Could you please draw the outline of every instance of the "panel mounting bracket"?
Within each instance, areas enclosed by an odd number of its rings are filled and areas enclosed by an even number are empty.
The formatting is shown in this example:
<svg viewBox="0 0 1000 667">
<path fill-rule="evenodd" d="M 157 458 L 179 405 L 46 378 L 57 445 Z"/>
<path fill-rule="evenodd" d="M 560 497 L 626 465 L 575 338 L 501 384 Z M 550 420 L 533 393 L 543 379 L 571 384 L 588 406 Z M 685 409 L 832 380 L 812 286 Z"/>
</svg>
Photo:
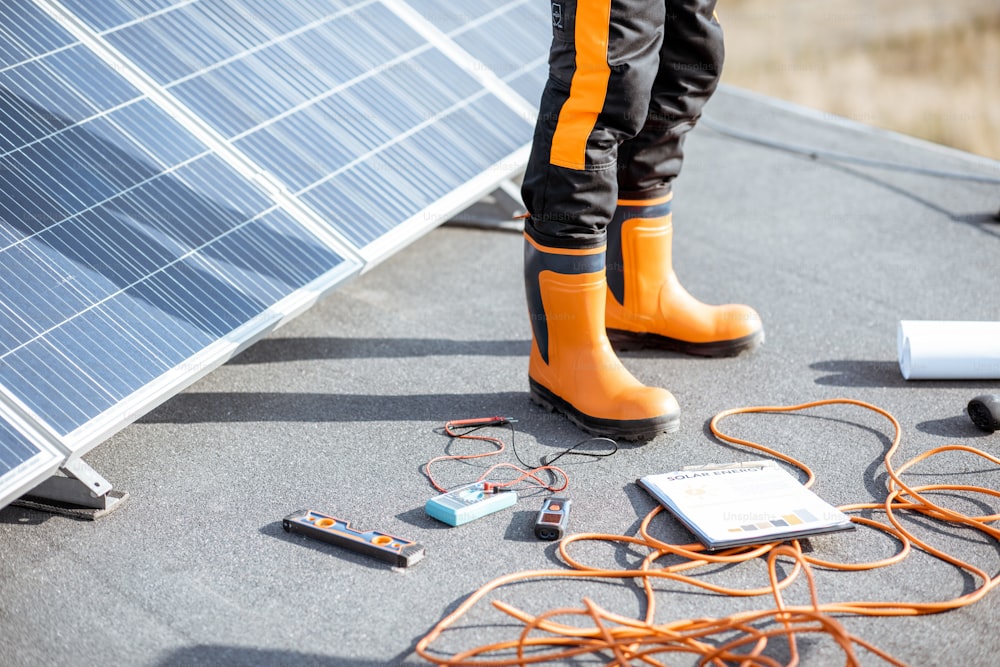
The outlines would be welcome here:
<svg viewBox="0 0 1000 667">
<path fill-rule="evenodd" d="M 114 490 L 111 483 L 81 459 L 78 458 L 65 464 L 53 475 L 32 489 L 13 504 L 34 509 L 86 519 L 96 519 L 116 509 L 127 499 L 129 494 Z"/>
</svg>

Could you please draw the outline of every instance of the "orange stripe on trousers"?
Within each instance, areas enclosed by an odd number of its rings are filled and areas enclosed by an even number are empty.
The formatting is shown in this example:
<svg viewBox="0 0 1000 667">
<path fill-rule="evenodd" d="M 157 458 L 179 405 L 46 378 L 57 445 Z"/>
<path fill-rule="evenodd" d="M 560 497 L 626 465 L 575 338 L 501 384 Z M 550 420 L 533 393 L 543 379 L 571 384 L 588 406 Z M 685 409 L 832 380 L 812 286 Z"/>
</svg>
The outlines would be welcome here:
<svg viewBox="0 0 1000 667">
<path fill-rule="evenodd" d="M 608 62 L 608 40 L 611 5 L 611 0 L 585 0 L 578 3 L 574 37 L 576 52 L 576 67 L 571 83 L 569 97 L 561 108 L 552 141 L 550 160 L 552 165 L 578 170 L 584 169 L 587 142 L 595 126 L 598 117 L 604 106 L 610 74 Z"/>
</svg>

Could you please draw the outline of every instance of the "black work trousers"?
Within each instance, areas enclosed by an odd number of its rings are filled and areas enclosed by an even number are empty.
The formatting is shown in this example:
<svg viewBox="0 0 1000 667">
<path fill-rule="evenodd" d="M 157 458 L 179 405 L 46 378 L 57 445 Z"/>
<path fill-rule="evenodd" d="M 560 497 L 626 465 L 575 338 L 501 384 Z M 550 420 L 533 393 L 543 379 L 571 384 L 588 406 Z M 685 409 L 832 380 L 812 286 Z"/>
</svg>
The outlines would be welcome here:
<svg viewBox="0 0 1000 667">
<path fill-rule="evenodd" d="M 521 193 L 529 213 L 528 230 L 540 241 L 555 247 L 587 247 L 601 244 L 619 199 L 646 200 L 666 196 L 681 168 L 684 137 L 699 119 L 704 104 L 716 89 L 724 57 L 722 30 L 714 15 L 716 0 L 551 0 L 553 37 L 549 60 L 549 76 L 541 101 L 530 155 Z"/>
</svg>

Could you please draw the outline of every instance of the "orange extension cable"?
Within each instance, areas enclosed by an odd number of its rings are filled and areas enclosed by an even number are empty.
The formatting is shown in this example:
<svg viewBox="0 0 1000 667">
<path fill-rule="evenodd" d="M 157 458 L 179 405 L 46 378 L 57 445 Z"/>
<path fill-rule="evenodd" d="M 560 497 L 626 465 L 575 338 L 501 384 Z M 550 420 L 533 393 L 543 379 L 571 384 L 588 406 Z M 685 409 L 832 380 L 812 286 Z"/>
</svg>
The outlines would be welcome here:
<svg viewBox="0 0 1000 667">
<path fill-rule="evenodd" d="M 780 663 L 764 654 L 770 640 L 781 638 L 787 643 L 790 665 L 798 665 L 797 636 L 821 633 L 841 647 L 849 667 L 860 665 L 856 652 L 859 647 L 892 665 L 905 664 L 845 629 L 832 615 L 877 616 L 912 616 L 937 613 L 969 605 L 986 595 L 1000 580 L 1000 574 L 991 578 L 987 572 L 923 541 L 904 527 L 899 516 L 910 511 L 938 521 L 971 528 L 996 541 L 1000 538 L 1000 530 L 991 525 L 1000 515 L 972 516 L 935 504 L 924 495 L 931 492 L 956 492 L 1000 498 L 1000 491 L 976 486 L 949 484 L 908 485 L 901 475 L 917 463 L 944 452 L 964 452 L 1000 465 L 1000 459 L 969 446 L 951 445 L 934 448 L 895 468 L 892 461 L 901 441 L 901 426 L 889 412 L 866 402 L 841 398 L 816 401 L 793 406 L 746 407 L 725 411 L 711 419 L 710 430 L 719 439 L 766 453 L 803 470 L 809 487 L 816 477 L 807 465 L 771 448 L 721 433 L 717 425 L 726 417 L 737 414 L 794 412 L 831 404 L 855 405 L 876 412 L 890 421 L 896 433 L 883 458 L 888 477 L 887 495 L 883 503 L 860 503 L 839 507 L 844 512 L 883 511 L 889 524 L 852 514 L 852 522 L 886 532 L 900 544 L 897 552 L 891 557 L 867 563 L 832 563 L 804 553 L 798 541 L 737 548 L 709 554 L 700 544 L 676 545 L 653 538 L 647 528 L 661 510 L 658 506 L 642 520 L 637 537 L 586 533 L 569 535 L 560 542 L 559 553 L 570 569 L 526 571 L 499 577 L 474 592 L 417 643 L 416 653 L 433 664 L 451 667 L 499 667 L 554 663 L 585 655 L 614 657 L 608 664 L 616 667 L 635 664 L 661 666 L 673 653 L 700 656 L 700 664 L 717 666 L 776 667 Z M 478 646 L 447 657 L 430 649 L 431 645 L 487 595 L 510 584 L 534 580 L 574 578 L 640 580 L 647 598 L 644 619 L 627 618 L 602 609 L 584 596 L 582 608 L 558 608 L 534 616 L 496 599 L 492 606 L 524 625 L 518 636 L 501 642 Z M 950 600 L 931 602 L 885 602 L 873 601 L 821 602 L 811 568 L 847 571 L 872 570 L 905 560 L 913 546 L 972 575 L 980 584 L 975 590 Z M 722 618 L 685 619 L 655 624 L 654 580 L 667 579 L 726 596 L 772 596 L 774 607 L 738 613 Z M 637 570 L 609 570 L 590 567 L 569 555 L 570 544 L 589 540 L 649 548 L 649 552 Z M 767 555 L 769 586 L 745 590 L 711 584 L 690 573 L 708 564 L 745 562 Z M 807 581 L 810 598 L 809 605 L 790 606 L 784 602 L 783 591 L 802 575 Z M 559 621 L 572 616 L 589 618 L 593 627 L 581 627 Z M 656 562 L 669 554 L 682 561 L 657 569 Z M 795 563 L 783 579 L 779 574 L 779 559 Z"/>
</svg>

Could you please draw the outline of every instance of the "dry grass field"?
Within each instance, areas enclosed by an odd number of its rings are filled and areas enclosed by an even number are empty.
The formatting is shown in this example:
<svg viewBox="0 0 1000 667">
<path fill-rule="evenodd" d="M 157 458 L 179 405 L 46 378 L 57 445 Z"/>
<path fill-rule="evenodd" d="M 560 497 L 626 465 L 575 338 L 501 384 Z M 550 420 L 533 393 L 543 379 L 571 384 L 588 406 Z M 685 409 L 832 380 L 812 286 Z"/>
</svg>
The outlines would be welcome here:
<svg viewBox="0 0 1000 667">
<path fill-rule="evenodd" d="M 727 58 L 722 81 L 820 110 L 1000 160 L 1000 3 L 995 0 L 721 0 L 717 11 L 726 30 Z"/>
</svg>

